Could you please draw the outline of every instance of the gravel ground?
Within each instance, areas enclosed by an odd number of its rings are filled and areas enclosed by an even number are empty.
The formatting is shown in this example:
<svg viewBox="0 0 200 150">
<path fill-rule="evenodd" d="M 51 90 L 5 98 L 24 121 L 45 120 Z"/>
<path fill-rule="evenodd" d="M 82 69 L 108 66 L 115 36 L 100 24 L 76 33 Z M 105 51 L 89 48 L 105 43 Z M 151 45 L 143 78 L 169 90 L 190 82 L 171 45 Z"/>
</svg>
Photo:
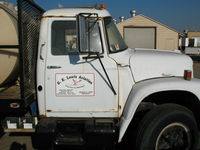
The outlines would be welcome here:
<svg viewBox="0 0 200 150">
<path fill-rule="evenodd" d="M 5 134 L 4 136 L 0 138 L 0 150 L 35 150 L 32 147 L 31 143 L 31 139 L 30 136 L 26 135 L 20 135 L 16 136 L 9 134 Z M 194 62 L 194 77 L 196 78 L 200 78 L 200 62 L 196 62 L 198 61 Z"/>
</svg>

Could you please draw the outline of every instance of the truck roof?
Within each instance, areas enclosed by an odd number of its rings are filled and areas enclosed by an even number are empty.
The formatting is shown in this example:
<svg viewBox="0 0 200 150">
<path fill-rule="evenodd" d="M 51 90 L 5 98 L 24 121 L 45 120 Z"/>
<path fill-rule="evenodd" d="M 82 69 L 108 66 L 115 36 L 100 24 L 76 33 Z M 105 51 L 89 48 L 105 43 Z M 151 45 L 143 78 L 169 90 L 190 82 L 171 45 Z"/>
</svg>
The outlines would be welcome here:
<svg viewBox="0 0 200 150">
<path fill-rule="evenodd" d="M 66 17 L 64 16 L 69 17 L 73 17 L 81 13 L 97 13 L 99 17 L 104 17 L 111 16 L 109 12 L 105 9 L 88 8 L 62 8 L 60 9 L 54 9 L 46 11 L 43 15 L 43 17 Z"/>
</svg>

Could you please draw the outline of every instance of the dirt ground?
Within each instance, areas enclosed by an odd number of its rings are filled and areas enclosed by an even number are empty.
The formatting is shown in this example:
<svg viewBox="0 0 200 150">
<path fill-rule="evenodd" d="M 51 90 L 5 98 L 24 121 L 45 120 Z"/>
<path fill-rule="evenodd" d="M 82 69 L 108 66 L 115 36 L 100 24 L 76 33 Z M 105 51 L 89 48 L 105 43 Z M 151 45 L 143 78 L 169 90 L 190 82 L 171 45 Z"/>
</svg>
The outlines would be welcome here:
<svg viewBox="0 0 200 150">
<path fill-rule="evenodd" d="M 21 135 L 16 136 L 8 134 L 6 134 L 0 138 L 0 150 L 35 150 L 32 147 L 31 140 L 30 136 L 26 135 Z M 199 78 L 200 78 L 200 62 L 194 62 L 194 77 Z"/>
<path fill-rule="evenodd" d="M 0 140 L 0 150 L 35 150 L 32 147 L 31 140 L 30 136 L 14 136 L 7 133 L 7 134 L 4 135 Z"/>
<path fill-rule="evenodd" d="M 194 62 L 193 69 L 194 67 L 194 76 L 195 78 L 199 78 L 200 80 L 200 62 Z"/>
</svg>

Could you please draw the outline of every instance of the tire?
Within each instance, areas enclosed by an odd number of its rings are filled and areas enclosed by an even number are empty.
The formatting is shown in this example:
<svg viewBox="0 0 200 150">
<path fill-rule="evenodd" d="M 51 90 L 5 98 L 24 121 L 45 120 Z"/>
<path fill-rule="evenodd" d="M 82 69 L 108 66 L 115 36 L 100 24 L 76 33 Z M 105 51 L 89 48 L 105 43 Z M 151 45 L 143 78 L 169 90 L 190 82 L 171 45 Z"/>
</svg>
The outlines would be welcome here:
<svg viewBox="0 0 200 150">
<path fill-rule="evenodd" d="M 4 131 L 2 125 L 1 124 L 1 120 L 0 123 L 0 138 L 4 135 Z"/>
<path fill-rule="evenodd" d="M 195 146 L 193 146 L 197 143 L 198 133 L 198 127 L 192 112 L 186 108 L 182 106 L 175 104 L 164 104 L 155 108 L 146 114 L 140 122 L 136 133 L 136 150 L 189 150 L 194 149 Z"/>
</svg>

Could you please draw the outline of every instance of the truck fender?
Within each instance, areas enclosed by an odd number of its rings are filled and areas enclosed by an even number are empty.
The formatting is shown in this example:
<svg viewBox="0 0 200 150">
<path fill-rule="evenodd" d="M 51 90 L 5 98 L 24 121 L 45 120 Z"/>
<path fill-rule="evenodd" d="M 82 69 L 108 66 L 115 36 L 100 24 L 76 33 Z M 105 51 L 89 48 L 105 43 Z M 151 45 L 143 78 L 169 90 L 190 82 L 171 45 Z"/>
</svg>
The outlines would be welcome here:
<svg viewBox="0 0 200 150">
<path fill-rule="evenodd" d="M 138 108 L 139 105 L 145 98 L 154 93 L 165 91 L 186 91 L 192 93 L 199 99 L 200 99 L 200 91 L 198 91 L 200 88 L 200 80 L 198 79 L 193 79 L 189 81 L 182 78 L 172 77 L 168 78 L 160 78 L 147 80 L 136 83 L 133 87 L 128 98 L 123 111 L 120 122 L 119 138 L 118 141 L 120 142 L 122 139 L 130 123 L 133 118 L 137 108 Z"/>
</svg>

